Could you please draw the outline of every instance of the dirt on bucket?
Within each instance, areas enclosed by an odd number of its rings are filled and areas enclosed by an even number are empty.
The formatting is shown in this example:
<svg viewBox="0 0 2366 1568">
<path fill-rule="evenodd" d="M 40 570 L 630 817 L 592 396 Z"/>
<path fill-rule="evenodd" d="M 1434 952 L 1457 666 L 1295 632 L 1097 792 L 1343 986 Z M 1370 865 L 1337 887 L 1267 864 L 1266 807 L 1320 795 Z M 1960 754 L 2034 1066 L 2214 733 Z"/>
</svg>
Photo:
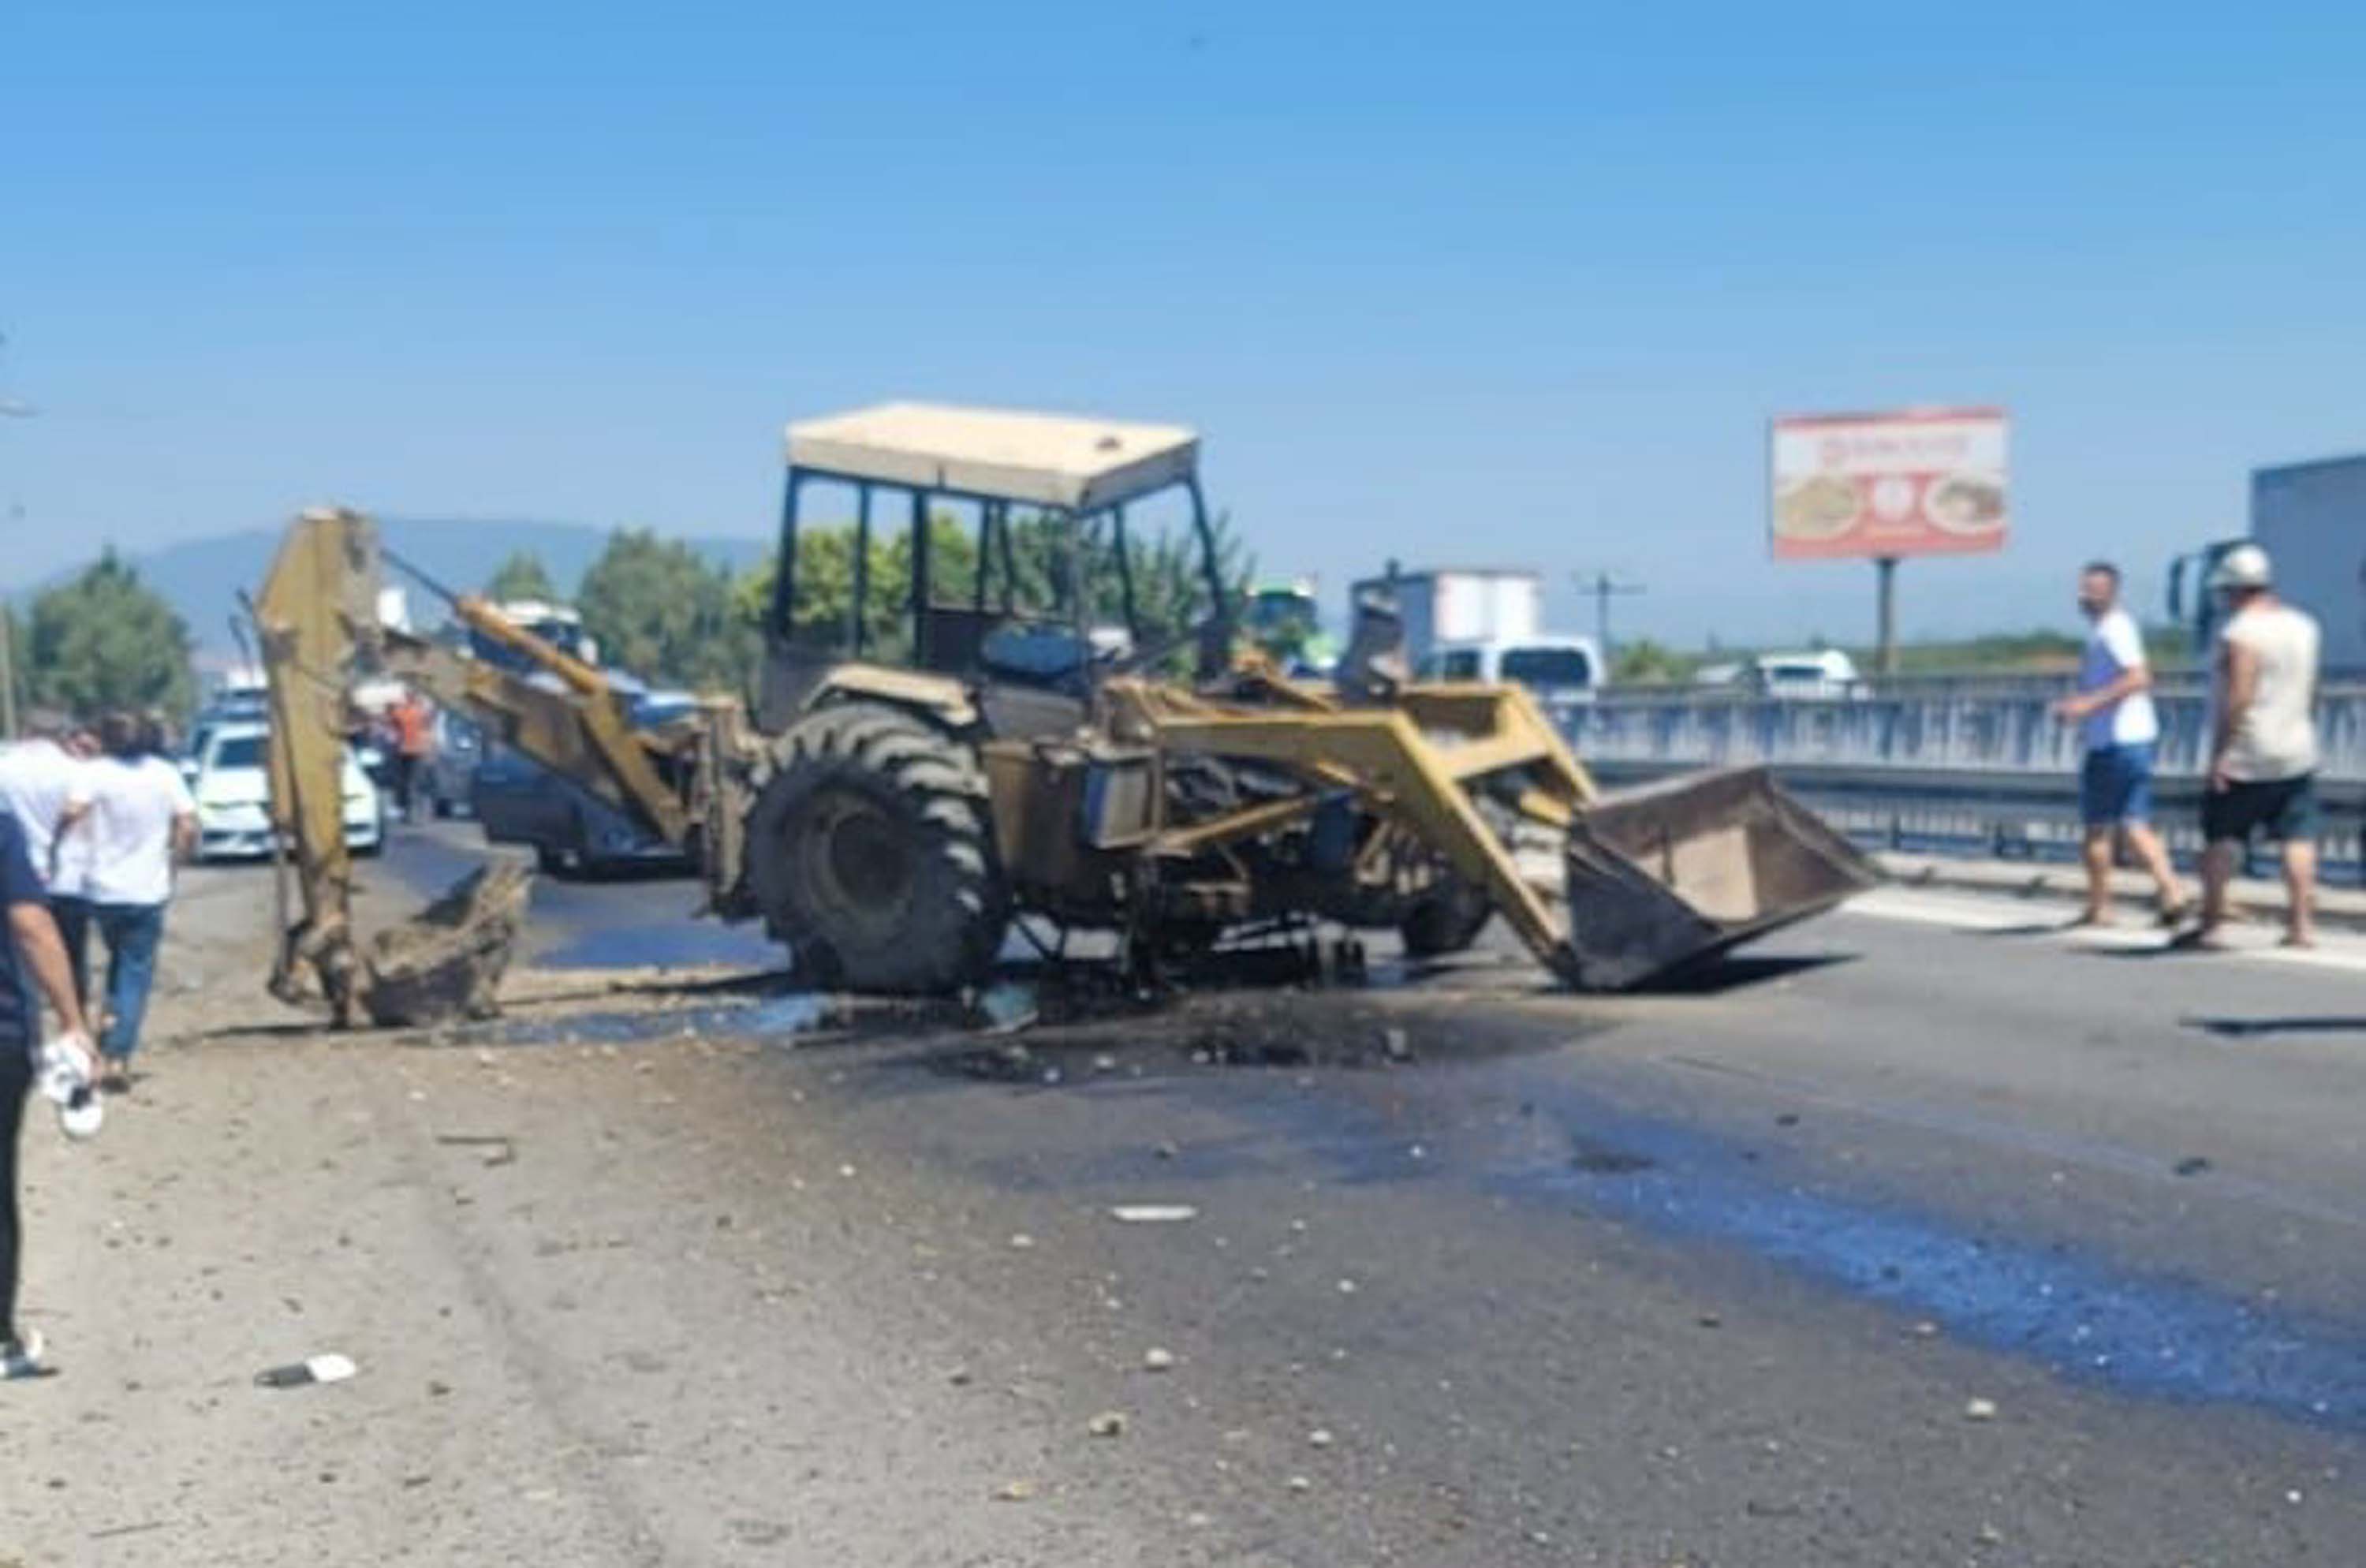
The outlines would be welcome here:
<svg viewBox="0 0 2366 1568">
<path fill-rule="evenodd" d="M 364 963 L 368 977 L 362 1001 L 373 1022 L 381 1027 L 420 1026 L 460 1019 L 488 1019 L 498 1012 L 497 992 L 519 934 L 532 882 L 532 870 L 519 863 L 501 862 L 473 871 L 406 924 L 379 931 L 372 940 Z"/>
</svg>

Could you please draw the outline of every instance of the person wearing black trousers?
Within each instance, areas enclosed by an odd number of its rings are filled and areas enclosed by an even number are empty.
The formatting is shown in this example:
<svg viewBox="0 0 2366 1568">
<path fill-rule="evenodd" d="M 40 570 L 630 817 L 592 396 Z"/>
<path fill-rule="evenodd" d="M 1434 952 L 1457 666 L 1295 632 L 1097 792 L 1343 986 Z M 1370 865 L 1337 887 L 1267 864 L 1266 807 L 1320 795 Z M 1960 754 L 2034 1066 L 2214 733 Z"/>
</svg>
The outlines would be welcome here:
<svg viewBox="0 0 2366 1568">
<path fill-rule="evenodd" d="M 44 1370 L 40 1339 L 17 1325 L 16 1311 L 21 1263 L 21 1228 L 17 1192 L 17 1156 L 24 1111 L 35 1076 L 35 1055 L 42 1036 L 36 993 L 48 1000 L 63 1035 L 85 1042 L 88 1038 L 65 949 L 48 908 L 46 894 L 28 856 L 24 831 L 14 816 L 0 811 L 0 1381 L 41 1375 Z"/>
</svg>

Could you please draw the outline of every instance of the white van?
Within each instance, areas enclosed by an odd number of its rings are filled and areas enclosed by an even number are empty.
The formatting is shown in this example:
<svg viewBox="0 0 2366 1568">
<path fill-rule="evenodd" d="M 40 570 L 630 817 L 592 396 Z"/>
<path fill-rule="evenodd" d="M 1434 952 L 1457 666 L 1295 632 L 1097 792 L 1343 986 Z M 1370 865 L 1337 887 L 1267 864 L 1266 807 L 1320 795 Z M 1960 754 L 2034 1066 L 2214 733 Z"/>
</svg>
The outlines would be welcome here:
<svg viewBox="0 0 2366 1568">
<path fill-rule="evenodd" d="M 1529 637 L 1439 643 L 1422 659 L 1415 673 L 1420 680 L 1519 684 L 1549 705 L 1592 700 L 1605 675 L 1599 649 L 1592 638 L 1540 634 Z"/>
<path fill-rule="evenodd" d="M 1779 700 L 1825 700 L 1864 695 L 1859 671 L 1849 655 L 1837 649 L 1808 652 L 1782 652 L 1759 655 L 1749 662 L 1748 683 L 1764 696 Z"/>
</svg>

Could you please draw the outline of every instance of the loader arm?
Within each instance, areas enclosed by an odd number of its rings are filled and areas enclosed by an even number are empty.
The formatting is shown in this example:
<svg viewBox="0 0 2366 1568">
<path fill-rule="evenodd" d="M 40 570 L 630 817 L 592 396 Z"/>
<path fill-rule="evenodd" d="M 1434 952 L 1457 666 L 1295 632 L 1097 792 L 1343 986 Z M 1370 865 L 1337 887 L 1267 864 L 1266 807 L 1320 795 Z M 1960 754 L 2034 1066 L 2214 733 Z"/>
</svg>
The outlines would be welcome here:
<svg viewBox="0 0 2366 1568">
<path fill-rule="evenodd" d="M 1677 969 L 1837 904 L 1876 877 L 1865 856 L 1783 793 L 1762 768 L 1713 772 L 1605 795 L 1530 695 L 1517 687 L 1452 683 L 1406 685 L 1381 705 L 1352 705 L 1255 670 L 1248 701 L 1224 701 L 1132 679 L 1109 682 L 1103 690 L 1121 734 L 1165 751 L 1253 761 L 1295 775 L 1308 793 L 1166 829 L 1157 847 L 1179 854 L 1256 835 L 1308 814 L 1321 792 L 1350 789 L 1371 814 L 1427 848 L 1483 895 L 1538 961 L 1566 983 L 1596 989 L 1627 987 Z M 1540 888 L 1479 805 L 1481 797 L 1563 838 L 1559 876 Z"/>
<path fill-rule="evenodd" d="M 1538 961 L 1572 983 L 1578 978 L 1563 929 L 1475 807 L 1464 786 L 1484 773 L 1540 760 L 1538 752 L 1508 745 L 1483 760 L 1487 765 L 1459 773 L 1451 763 L 1456 750 L 1430 746 L 1407 713 L 1393 707 L 1279 715 L 1237 714 L 1164 719 L 1157 728 L 1161 742 L 1184 750 L 1347 774 L 1376 812 L 1402 823 L 1486 895 Z"/>
</svg>

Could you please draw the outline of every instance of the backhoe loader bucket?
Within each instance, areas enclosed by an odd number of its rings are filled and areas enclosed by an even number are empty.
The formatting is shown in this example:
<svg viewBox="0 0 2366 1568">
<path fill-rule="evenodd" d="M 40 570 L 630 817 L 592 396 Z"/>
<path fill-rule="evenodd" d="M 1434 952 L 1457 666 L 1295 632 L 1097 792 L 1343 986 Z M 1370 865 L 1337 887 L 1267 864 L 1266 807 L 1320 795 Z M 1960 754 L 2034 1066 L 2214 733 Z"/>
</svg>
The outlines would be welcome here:
<svg viewBox="0 0 2366 1568">
<path fill-rule="evenodd" d="M 1599 796 L 1575 817 L 1566 848 L 1568 952 L 1563 973 L 1587 989 L 1621 989 L 1684 969 L 1786 924 L 1813 916 L 1876 884 L 1880 874 L 1867 857 L 1780 788 L 1763 766 L 1689 774 Z"/>
</svg>

